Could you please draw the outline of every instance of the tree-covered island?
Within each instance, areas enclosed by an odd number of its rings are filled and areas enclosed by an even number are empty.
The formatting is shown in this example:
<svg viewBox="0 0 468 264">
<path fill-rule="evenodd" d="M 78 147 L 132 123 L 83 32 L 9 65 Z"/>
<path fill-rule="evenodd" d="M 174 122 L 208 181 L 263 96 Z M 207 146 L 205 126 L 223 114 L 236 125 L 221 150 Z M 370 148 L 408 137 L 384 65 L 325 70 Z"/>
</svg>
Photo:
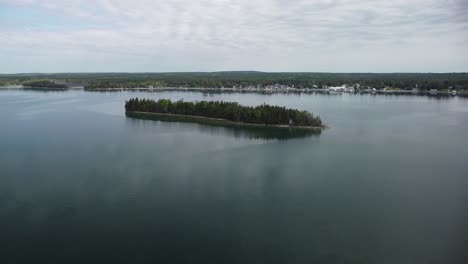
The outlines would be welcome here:
<svg viewBox="0 0 468 264">
<path fill-rule="evenodd" d="M 309 112 L 277 106 L 273 106 L 265 104 L 253 107 L 249 106 L 243 106 L 235 102 L 213 101 L 208 101 L 186 102 L 182 100 L 174 102 L 168 99 L 161 99 L 157 101 L 148 99 L 133 98 L 125 102 L 125 109 L 127 114 L 138 113 L 146 113 L 183 116 L 190 116 L 221 120 L 230 123 L 284 127 L 324 128 L 324 125 L 319 116 L 316 116 Z"/>
</svg>

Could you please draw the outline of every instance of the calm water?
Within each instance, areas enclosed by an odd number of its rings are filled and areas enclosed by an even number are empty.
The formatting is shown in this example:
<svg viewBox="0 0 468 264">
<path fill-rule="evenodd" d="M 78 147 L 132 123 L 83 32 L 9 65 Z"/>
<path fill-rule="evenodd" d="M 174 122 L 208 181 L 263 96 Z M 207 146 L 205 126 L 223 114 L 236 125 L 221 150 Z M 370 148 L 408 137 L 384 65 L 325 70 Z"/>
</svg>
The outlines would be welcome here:
<svg viewBox="0 0 468 264">
<path fill-rule="evenodd" d="M 147 93 L 143 92 L 93 93 L 81 91 L 51 92 L 0 90 L 0 263 L 259 263 L 467 263 L 468 221 L 468 100 L 460 98 L 440 99 L 434 97 L 349 95 L 315 95 L 205 94 L 186 92 Z M 320 134 L 302 137 L 274 136 L 264 132 L 182 123 L 139 120 L 126 118 L 123 110 L 124 100 L 134 96 L 194 100 L 228 100 L 250 105 L 268 103 L 309 110 L 320 115 L 330 128 Z"/>
</svg>

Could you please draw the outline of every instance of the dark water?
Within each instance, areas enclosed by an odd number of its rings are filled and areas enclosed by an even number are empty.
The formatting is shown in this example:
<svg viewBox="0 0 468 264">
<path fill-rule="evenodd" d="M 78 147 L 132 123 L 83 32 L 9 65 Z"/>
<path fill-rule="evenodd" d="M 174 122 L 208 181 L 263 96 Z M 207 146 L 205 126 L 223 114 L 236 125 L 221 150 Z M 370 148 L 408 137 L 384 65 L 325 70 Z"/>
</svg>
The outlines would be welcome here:
<svg viewBox="0 0 468 264">
<path fill-rule="evenodd" d="M 147 93 L 143 92 L 93 93 L 80 91 L 46 92 L 0 90 L 0 263 L 399 263 L 468 263 L 468 99 L 407 96 L 296 95 L 220 94 L 212 95 L 184 92 Z M 309 110 L 320 115 L 330 128 L 320 134 L 296 137 L 276 136 L 268 132 L 206 126 L 197 124 L 141 120 L 126 118 L 123 109 L 124 100 L 134 96 L 155 98 L 225 100 L 254 105 L 264 102 Z"/>
</svg>

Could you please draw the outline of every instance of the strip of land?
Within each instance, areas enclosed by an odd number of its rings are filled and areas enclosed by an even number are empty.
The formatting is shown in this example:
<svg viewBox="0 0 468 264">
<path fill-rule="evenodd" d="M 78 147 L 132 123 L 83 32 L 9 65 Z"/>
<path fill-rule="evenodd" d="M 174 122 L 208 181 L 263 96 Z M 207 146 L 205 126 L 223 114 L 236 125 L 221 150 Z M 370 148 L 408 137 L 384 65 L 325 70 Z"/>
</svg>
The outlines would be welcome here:
<svg viewBox="0 0 468 264">
<path fill-rule="evenodd" d="M 152 119 L 155 117 L 168 117 L 173 119 L 173 121 L 178 121 L 187 122 L 196 121 L 193 123 L 211 124 L 220 125 L 237 126 L 260 127 L 282 128 L 297 129 L 318 129 L 318 130 L 326 128 L 326 125 L 320 126 L 299 126 L 279 125 L 275 125 L 259 124 L 249 123 L 235 122 L 220 118 L 215 118 L 199 116 L 187 115 L 171 114 L 159 113 L 145 112 L 131 111 L 127 111 L 126 114 L 128 117 L 146 119 Z"/>
<path fill-rule="evenodd" d="M 125 110 L 127 115 L 137 117 L 148 117 L 148 114 L 155 114 L 159 116 L 170 116 L 179 118 L 183 117 L 197 121 L 201 120 L 234 125 L 265 126 L 284 128 L 292 127 L 297 128 L 323 128 L 324 126 L 319 116 L 313 114 L 307 111 L 302 111 L 279 106 L 275 106 L 264 104 L 256 106 L 244 106 L 235 102 L 215 101 L 204 101 L 186 102 L 182 100 L 176 101 L 172 101 L 168 99 L 159 99 L 158 101 L 147 99 L 132 98 L 125 102 Z"/>
<path fill-rule="evenodd" d="M 0 86 L 17 85 L 33 88 L 64 88 L 81 87 L 88 91 L 151 90 L 168 90 L 172 89 L 218 91 L 223 92 L 261 92 L 265 93 L 288 92 L 353 93 L 398 94 L 445 94 L 466 96 L 468 92 L 468 73 L 347 73 L 280 72 L 274 73 L 251 71 L 237 71 L 233 72 L 191 72 L 169 73 L 65 73 L 43 74 L 34 73 L 28 74 L 0 74 Z"/>
</svg>

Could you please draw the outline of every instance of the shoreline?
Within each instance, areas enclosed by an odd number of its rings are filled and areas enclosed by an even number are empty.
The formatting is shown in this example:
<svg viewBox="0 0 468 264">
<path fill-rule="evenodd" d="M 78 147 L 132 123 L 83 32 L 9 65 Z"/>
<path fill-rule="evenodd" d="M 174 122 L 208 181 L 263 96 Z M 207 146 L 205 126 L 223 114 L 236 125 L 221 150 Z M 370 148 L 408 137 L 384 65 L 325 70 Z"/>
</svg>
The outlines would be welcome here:
<svg viewBox="0 0 468 264">
<path fill-rule="evenodd" d="M 265 94 L 286 93 L 327 94 L 333 95 L 348 94 L 356 94 L 363 95 L 361 94 L 382 95 L 420 95 L 427 96 L 425 95 L 458 96 L 464 96 L 468 95 L 468 92 L 458 92 L 454 94 L 448 91 L 439 91 L 435 92 L 427 91 L 397 90 L 375 90 L 377 91 L 363 90 L 354 92 L 344 91 L 337 91 L 337 92 L 319 88 L 293 88 L 275 89 L 253 88 L 219 88 L 197 87 L 157 87 L 153 88 L 141 87 L 133 87 L 131 88 L 82 88 L 86 91 L 95 92 L 110 91 L 146 91 L 150 92 L 167 91 L 196 91 L 201 92 L 224 93 L 256 93 Z"/>
<path fill-rule="evenodd" d="M 141 92 L 163 92 L 167 91 L 172 92 L 191 92 L 214 93 L 241 93 L 264 94 L 312 94 L 335 95 L 349 94 L 354 95 L 396 95 L 419 96 L 431 96 L 454 97 L 468 97 L 468 91 L 453 93 L 445 90 L 436 92 L 426 91 L 396 90 L 382 90 L 370 91 L 366 90 L 353 92 L 345 91 L 340 91 L 336 92 L 318 88 L 310 88 L 270 89 L 248 88 L 217 88 L 195 87 L 163 87 L 151 88 L 143 87 L 121 88 L 86 88 L 82 86 L 76 86 L 64 88 L 29 87 L 20 85 L 9 85 L 5 86 L 0 86 L 0 90 L 26 90 L 51 91 L 82 90 L 86 92 L 120 92 L 124 91 Z"/>
<path fill-rule="evenodd" d="M 62 88 L 32 87 L 28 87 L 20 85 L 9 85 L 5 86 L 0 86 L 0 89 L 9 90 L 7 89 L 42 90 L 82 90 L 86 92 L 110 92 L 133 91 L 159 92 L 166 91 L 185 91 L 215 93 L 245 93 L 268 94 L 285 94 L 289 93 L 294 94 L 321 94 L 334 95 L 349 94 L 364 95 L 368 94 L 373 95 L 402 95 L 425 96 L 431 96 L 464 97 L 468 96 L 468 92 L 460 92 L 454 93 L 447 91 L 436 91 L 438 92 L 424 91 L 398 90 L 381 90 L 371 91 L 365 90 L 353 92 L 345 91 L 340 91 L 336 92 L 318 88 L 301 88 L 279 89 L 244 88 L 217 88 L 195 87 L 159 87 L 151 88 L 143 87 L 121 88 L 86 88 L 82 86 L 78 86 Z"/>
<path fill-rule="evenodd" d="M 278 125 L 272 125 L 253 123 L 234 122 L 226 119 L 209 117 L 188 115 L 173 114 L 159 113 L 151 112 L 129 111 L 125 111 L 125 115 L 134 118 L 155 117 L 165 117 L 184 118 L 191 119 L 203 122 L 204 121 L 209 121 L 216 122 L 217 125 L 242 126 L 250 127 L 269 128 L 292 129 L 317 130 L 321 130 L 327 128 L 327 125 L 316 127 L 318 126 L 300 126 Z M 205 124 L 211 124 L 206 122 L 205 122 Z M 196 123 L 195 121 L 191 123 Z"/>
</svg>

